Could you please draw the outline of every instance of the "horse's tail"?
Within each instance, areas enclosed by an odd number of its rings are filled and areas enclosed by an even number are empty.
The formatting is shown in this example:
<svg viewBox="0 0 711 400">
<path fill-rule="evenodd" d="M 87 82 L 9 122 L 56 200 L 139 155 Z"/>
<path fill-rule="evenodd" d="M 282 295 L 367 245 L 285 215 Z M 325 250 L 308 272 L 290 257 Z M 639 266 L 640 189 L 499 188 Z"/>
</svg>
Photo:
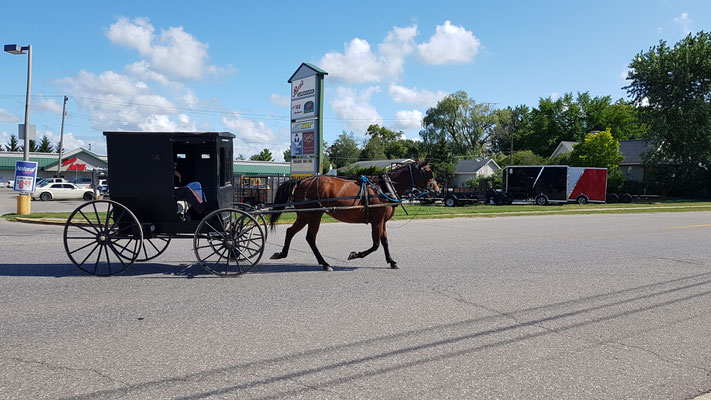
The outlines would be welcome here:
<svg viewBox="0 0 711 400">
<path fill-rule="evenodd" d="M 273 201 L 276 204 L 281 204 L 290 202 L 292 198 L 293 189 L 295 188 L 299 181 L 300 180 L 288 180 L 279 185 Z M 271 213 L 269 219 L 270 229 L 274 231 L 276 223 L 280 217 L 281 213 Z M 275 207 L 271 210 L 275 211 L 284 210 L 286 206 L 282 206 L 278 207 Z"/>
</svg>

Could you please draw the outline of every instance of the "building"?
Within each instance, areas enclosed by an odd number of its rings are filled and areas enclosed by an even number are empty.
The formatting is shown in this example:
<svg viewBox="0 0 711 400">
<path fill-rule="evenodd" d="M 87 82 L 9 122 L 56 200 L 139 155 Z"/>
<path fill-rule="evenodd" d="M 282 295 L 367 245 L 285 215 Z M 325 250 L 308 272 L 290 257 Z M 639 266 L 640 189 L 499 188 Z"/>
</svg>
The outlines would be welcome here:
<svg viewBox="0 0 711 400">
<path fill-rule="evenodd" d="M 290 162 L 271 162 L 263 161 L 241 160 L 236 160 L 233 165 L 234 175 L 235 177 L 240 176 L 290 176 Z"/>
<path fill-rule="evenodd" d="M 107 157 L 83 148 L 79 148 L 62 154 L 62 159 L 61 176 L 68 180 L 87 178 L 91 178 L 92 171 L 95 169 L 104 169 L 108 168 Z M 29 156 L 30 161 L 34 161 L 38 163 L 37 178 L 55 177 L 57 173 L 58 157 L 58 153 L 47 153 L 31 152 Z M 0 182 L 5 182 L 14 179 L 16 161 L 23 161 L 24 157 L 23 152 L 0 152 Z"/>
<path fill-rule="evenodd" d="M 476 159 L 459 161 L 455 167 L 455 174 L 451 181 L 451 187 L 466 187 L 466 181 L 470 179 L 475 179 L 478 177 L 487 177 L 492 175 L 501 168 L 495 161 L 489 158 L 478 158 Z"/>
<path fill-rule="evenodd" d="M 644 178 L 644 155 L 653 148 L 648 141 L 640 139 L 633 140 L 619 140 L 619 151 L 624 158 L 620 164 L 620 169 L 623 176 L 628 180 L 638 182 L 642 182 Z M 562 141 L 551 155 L 551 158 L 571 152 L 573 148 L 579 142 Z"/>
</svg>

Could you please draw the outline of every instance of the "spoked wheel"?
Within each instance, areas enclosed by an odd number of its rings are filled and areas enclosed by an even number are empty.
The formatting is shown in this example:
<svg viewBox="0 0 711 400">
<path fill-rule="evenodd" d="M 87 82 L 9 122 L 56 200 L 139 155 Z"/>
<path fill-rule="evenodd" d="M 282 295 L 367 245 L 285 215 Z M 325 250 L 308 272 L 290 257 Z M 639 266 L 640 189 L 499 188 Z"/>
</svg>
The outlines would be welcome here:
<svg viewBox="0 0 711 400">
<path fill-rule="evenodd" d="M 268 232 L 266 220 L 263 214 L 256 214 L 253 212 L 257 209 L 255 207 L 247 203 L 235 202 L 232 206 L 237 209 L 248 213 L 258 220 L 261 225 L 263 232 L 265 240 L 266 241 L 268 237 Z"/>
<path fill-rule="evenodd" d="M 143 235 L 139 221 L 129 209 L 119 203 L 108 200 L 96 200 L 85 203 L 73 211 L 67 221 L 64 231 L 64 244 L 67 254 L 72 262 L 83 271 L 93 275 L 106 276 L 117 274 L 129 267 L 139 256 L 141 250 Z"/>
<path fill-rule="evenodd" d="M 168 237 L 156 236 L 157 237 L 145 238 L 143 240 L 143 245 L 136 260 L 138 262 L 142 262 L 150 260 L 155 258 L 162 254 L 167 248 L 172 238 Z"/>
<path fill-rule="evenodd" d="M 207 271 L 220 276 L 235 276 L 248 271 L 258 263 L 263 253 L 266 239 L 262 228 L 257 220 L 246 212 L 234 208 L 216 210 L 206 216 L 197 227 L 194 239 L 194 250 L 197 260 Z"/>
</svg>

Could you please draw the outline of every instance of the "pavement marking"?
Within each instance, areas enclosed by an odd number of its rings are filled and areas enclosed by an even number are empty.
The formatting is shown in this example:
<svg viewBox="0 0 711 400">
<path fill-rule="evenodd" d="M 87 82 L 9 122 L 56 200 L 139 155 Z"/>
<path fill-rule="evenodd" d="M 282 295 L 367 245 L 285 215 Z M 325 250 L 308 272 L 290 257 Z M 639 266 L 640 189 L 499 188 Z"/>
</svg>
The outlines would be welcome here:
<svg viewBox="0 0 711 400">
<path fill-rule="evenodd" d="M 698 225 L 677 226 L 671 227 L 668 229 L 679 229 L 690 228 L 707 227 L 711 227 L 711 224 L 700 224 Z"/>
</svg>

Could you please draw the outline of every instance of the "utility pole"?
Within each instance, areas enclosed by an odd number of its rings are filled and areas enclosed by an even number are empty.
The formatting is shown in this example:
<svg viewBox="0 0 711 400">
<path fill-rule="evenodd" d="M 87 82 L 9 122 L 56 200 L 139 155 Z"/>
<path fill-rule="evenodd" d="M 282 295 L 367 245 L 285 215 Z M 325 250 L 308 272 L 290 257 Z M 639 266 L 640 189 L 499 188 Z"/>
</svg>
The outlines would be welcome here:
<svg viewBox="0 0 711 400">
<path fill-rule="evenodd" d="M 64 99 L 62 115 L 62 119 L 60 135 L 60 139 L 58 149 L 58 165 L 57 178 L 61 177 L 62 160 L 63 146 L 63 136 L 65 121 L 66 112 L 66 108 L 68 97 L 64 95 Z"/>
</svg>

